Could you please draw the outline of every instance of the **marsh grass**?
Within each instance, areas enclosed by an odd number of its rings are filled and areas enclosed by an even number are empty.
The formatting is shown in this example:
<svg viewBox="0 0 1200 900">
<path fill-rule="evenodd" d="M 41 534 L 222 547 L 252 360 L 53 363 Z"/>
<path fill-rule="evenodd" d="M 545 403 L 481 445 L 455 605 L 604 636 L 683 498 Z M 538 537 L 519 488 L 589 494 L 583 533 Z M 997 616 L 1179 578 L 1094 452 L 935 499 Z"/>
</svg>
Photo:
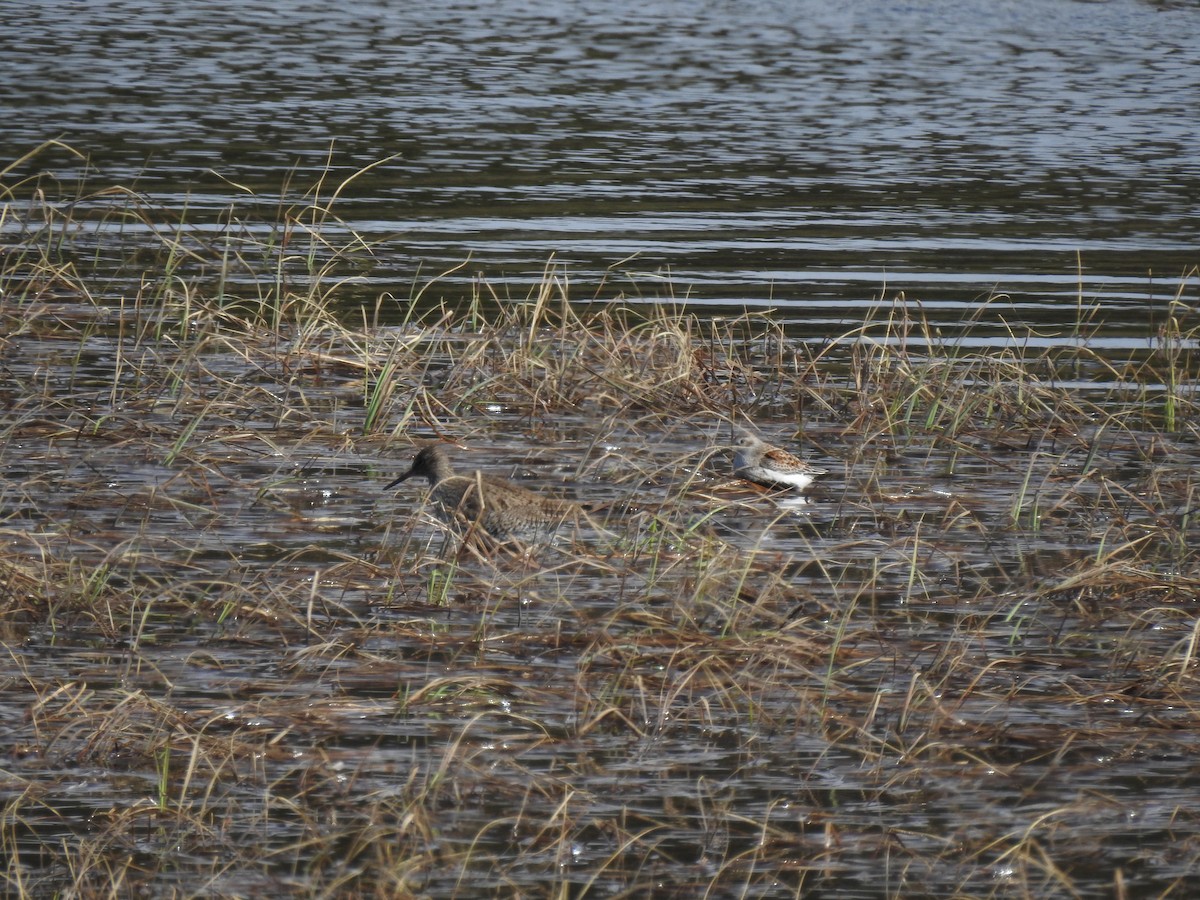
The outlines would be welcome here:
<svg viewBox="0 0 1200 900">
<path fill-rule="evenodd" d="M 500 302 L 482 279 L 468 298 L 440 298 L 438 277 L 354 312 L 338 305 L 340 291 L 372 246 L 336 215 L 348 178 L 275 202 L 276 222 L 259 221 L 265 200 L 205 222 L 157 210 L 149 198 L 113 187 L 81 190 L 5 169 L 0 454 L 3 464 L 0 713 L 10 737 L 0 754 L 0 876 L 12 896 L 287 892 L 309 896 L 652 895 L 1066 896 L 1115 891 L 1147 896 L 1194 890 L 1200 825 L 1189 806 L 1200 712 L 1195 541 L 1195 273 L 1188 273 L 1146 351 L 1114 362 L 1090 346 L 1103 326 L 1082 297 L 1060 344 L 1038 350 L 1017 325 L 995 351 L 972 350 L 964 335 L 1004 316 L 1005 297 L 984 298 L 956 335 L 943 338 L 919 302 L 893 296 L 845 333 L 801 341 L 766 313 L 712 318 L 638 296 L 579 303 L 553 260 L 527 299 Z M 379 496 L 415 441 L 439 437 L 461 444 L 471 464 L 589 504 L 593 520 L 538 551 L 501 558 L 446 544 L 416 491 Z M 747 421 L 832 469 L 808 505 L 788 504 L 731 482 L 722 441 Z M 136 254 L 123 245 L 119 222 L 145 225 Z"/>
</svg>

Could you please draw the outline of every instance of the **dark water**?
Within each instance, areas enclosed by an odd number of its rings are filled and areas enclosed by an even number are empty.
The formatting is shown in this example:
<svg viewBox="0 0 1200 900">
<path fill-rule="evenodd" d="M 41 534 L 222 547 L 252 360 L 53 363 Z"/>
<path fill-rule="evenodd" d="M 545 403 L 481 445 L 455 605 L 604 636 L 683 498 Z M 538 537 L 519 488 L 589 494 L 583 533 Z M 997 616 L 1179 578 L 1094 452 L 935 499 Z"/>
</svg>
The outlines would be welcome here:
<svg viewBox="0 0 1200 900">
<path fill-rule="evenodd" d="M 880 292 L 948 303 L 947 326 L 991 290 L 1010 294 L 1026 318 L 1045 323 L 1072 316 L 1076 300 L 1095 301 L 1116 333 L 1135 341 L 1145 333 L 1146 307 L 1161 308 L 1200 259 L 1200 150 L 1197 146 L 1195 6 L 1134 0 L 940 3 L 861 2 L 574 4 L 377 2 L 345 6 L 279 0 L 234 10 L 225 3 L 52 2 L 9 9 L 0 48 L 0 158 L 9 161 L 54 136 L 89 154 L 98 171 L 88 184 L 136 183 L 153 201 L 203 223 L 232 205 L 270 217 L 281 194 L 295 201 L 332 165 L 322 196 L 360 167 L 387 160 L 343 189 L 335 213 L 374 247 L 374 257 L 343 294 L 365 303 L 385 290 L 406 298 L 413 282 L 470 259 L 446 284 L 484 275 L 502 295 L 524 297 L 553 254 L 583 298 L 627 293 L 723 306 L 769 305 L 823 333 L 851 327 L 865 302 Z M 16 171 L 51 167 L 73 187 L 73 163 L 53 152 Z"/>
</svg>

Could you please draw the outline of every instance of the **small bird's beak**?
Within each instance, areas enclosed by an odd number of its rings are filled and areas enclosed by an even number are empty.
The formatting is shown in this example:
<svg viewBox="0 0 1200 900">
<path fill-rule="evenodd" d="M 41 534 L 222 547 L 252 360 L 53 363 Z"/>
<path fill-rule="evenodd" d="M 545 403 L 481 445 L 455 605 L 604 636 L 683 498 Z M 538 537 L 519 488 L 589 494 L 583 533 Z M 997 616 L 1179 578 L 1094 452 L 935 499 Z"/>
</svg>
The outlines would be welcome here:
<svg viewBox="0 0 1200 900">
<path fill-rule="evenodd" d="M 410 477 L 413 474 L 411 469 L 404 473 L 385 486 L 383 490 L 387 491 L 393 488 Z"/>
</svg>

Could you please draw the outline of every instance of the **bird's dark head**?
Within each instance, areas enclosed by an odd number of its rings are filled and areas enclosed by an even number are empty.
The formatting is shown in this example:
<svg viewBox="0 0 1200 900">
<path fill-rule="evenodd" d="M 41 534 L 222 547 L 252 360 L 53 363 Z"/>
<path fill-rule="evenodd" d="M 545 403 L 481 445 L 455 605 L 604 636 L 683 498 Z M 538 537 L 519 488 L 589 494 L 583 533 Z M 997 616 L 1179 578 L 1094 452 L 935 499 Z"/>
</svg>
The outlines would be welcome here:
<svg viewBox="0 0 1200 900">
<path fill-rule="evenodd" d="M 432 484 L 436 484 L 452 474 L 448 456 L 443 445 L 438 443 L 426 444 L 420 449 L 414 458 L 410 468 L 391 482 L 385 486 L 384 490 L 388 490 L 413 477 L 425 478 Z"/>
</svg>

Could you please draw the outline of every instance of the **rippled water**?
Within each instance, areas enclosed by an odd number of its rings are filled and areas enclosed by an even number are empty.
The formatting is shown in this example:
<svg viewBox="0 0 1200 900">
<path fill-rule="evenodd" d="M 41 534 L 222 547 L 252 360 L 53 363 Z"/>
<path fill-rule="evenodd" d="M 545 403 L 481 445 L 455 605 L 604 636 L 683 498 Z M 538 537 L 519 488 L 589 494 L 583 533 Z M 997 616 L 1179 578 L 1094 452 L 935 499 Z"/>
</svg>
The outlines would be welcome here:
<svg viewBox="0 0 1200 900">
<path fill-rule="evenodd" d="M 226 4 L 74 3 L 59 0 L 9 10 L 0 69 L 3 156 L 13 158 L 53 135 L 92 155 L 104 181 L 135 182 L 156 201 L 203 221 L 255 191 L 267 200 L 311 186 L 328 159 L 336 180 L 369 163 L 389 160 L 346 187 L 336 210 L 348 226 L 375 243 L 375 260 L 346 298 L 368 300 L 384 289 L 407 297 L 412 281 L 471 258 L 447 285 L 484 273 L 501 290 L 521 297 L 553 253 L 586 296 L 623 291 L 728 306 L 771 304 L 822 331 L 845 330 L 858 313 L 845 307 L 883 291 L 968 306 L 994 289 L 1031 305 L 1039 322 L 1061 321 L 1080 294 L 1104 304 L 1106 319 L 1132 339 L 1144 333 L 1145 309 L 1162 307 L 1200 256 L 1200 151 L 1197 147 L 1195 7 L 1137 0 L 931 3 L 865 2 L 580 4 L 364 3 L 340 9 L 309 2 L 267 2 L 231 14 Z"/>
</svg>

